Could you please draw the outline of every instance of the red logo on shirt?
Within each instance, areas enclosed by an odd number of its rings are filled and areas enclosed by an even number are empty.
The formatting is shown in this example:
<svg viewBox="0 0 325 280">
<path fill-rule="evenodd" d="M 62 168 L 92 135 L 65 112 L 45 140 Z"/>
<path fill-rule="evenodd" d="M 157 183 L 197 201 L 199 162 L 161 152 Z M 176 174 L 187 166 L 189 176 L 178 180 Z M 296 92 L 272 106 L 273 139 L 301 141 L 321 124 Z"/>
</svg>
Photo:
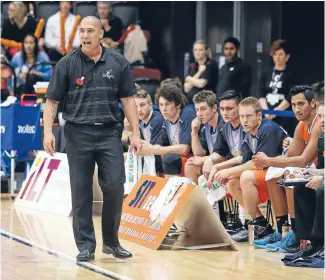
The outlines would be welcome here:
<svg viewBox="0 0 325 280">
<path fill-rule="evenodd" d="M 84 77 L 80 77 L 82 78 L 77 78 L 76 80 L 76 84 L 81 85 L 81 86 L 84 85 Z"/>
</svg>

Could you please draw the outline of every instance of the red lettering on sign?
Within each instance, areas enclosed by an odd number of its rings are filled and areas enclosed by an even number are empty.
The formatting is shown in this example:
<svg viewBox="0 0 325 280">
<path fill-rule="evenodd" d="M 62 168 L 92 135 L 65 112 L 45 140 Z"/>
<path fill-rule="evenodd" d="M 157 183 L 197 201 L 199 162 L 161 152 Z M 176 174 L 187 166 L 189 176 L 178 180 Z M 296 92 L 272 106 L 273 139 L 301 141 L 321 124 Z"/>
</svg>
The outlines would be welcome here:
<svg viewBox="0 0 325 280">
<path fill-rule="evenodd" d="M 49 181 L 51 176 L 52 176 L 53 171 L 57 170 L 60 164 L 61 160 L 53 159 L 51 159 L 48 166 L 48 170 L 49 168 L 50 170 L 41 189 L 40 192 L 40 193 L 36 201 L 37 202 L 39 202 L 40 199 Z"/>
<path fill-rule="evenodd" d="M 34 189 L 36 185 L 40 175 L 41 174 L 47 160 L 46 158 L 45 158 L 42 163 L 38 172 L 32 186 L 31 185 L 31 189 L 28 194 L 26 200 L 33 201 L 35 197 L 37 194 L 38 193 L 34 191 Z"/>
</svg>

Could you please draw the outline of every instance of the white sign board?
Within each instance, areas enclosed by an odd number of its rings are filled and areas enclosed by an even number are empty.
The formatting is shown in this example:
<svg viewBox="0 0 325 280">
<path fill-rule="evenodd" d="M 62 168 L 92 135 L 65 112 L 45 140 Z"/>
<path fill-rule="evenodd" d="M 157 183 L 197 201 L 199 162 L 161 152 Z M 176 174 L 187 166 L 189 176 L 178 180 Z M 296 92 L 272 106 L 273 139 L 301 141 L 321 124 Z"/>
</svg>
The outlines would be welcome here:
<svg viewBox="0 0 325 280">
<path fill-rule="evenodd" d="M 15 206 L 27 207 L 27 208 L 44 212 L 48 212 L 59 215 L 66 216 L 70 216 L 72 209 L 70 184 L 68 160 L 66 154 L 57 153 L 52 157 L 43 151 L 39 151 L 37 156 L 26 178 L 20 191 L 15 200 Z"/>
</svg>

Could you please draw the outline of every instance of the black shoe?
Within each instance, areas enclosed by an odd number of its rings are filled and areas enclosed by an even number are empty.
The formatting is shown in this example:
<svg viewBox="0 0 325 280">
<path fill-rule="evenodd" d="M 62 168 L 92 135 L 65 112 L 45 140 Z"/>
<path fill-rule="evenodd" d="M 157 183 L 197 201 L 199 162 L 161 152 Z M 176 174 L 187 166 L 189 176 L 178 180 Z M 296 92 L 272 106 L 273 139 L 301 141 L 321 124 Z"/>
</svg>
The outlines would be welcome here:
<svg viewBox="0 0 325 280">
<path fill-rule="evenodd" d="M 231 234 L 231 239 L 237 242 L 247 242 L 248 240 L 248 230 L 244 227 L 242 227 L 238 232 L 232 235 Z"/>
<path fill-rule="evenodd" d="M 132 256 L 132 254 L 119 245 L 118 246 L 110 247 L 112 246 L 103 245 L 102 252 L 106 254 L 111 254 L 116 258 L 122 259 L 131 258 Z"/>
<path fill-rule="evenodd" d="M 95 255 L 94 254 L 91 250 L 87 249 L 84 250 L 83 250 L 76 256 L 77 261 L 84 262 L 91 261 L 95 259 Z"/>
<path fill-rule="evenodd" d="M 300 250 L 301 252 L 300 247 L 300 241 L 298 238 L 296 243 L 295 241 L 293 244 L 290 244 L 285 246 L 285 251 L 289 253 L 290 254 L 295 254 L 299 252 Z"/>
<path fill-rule="evenodd" d="M 300 258 L 308 257 L 313 255 L 319 251 L 319 247 L 315 247 L 310 244 L 307 244 L 305 248 L 294 254 L 286 254 L 283 260 L 294 260 Z"/>
<path fill-rule="evenodd" d="M 315 258 L 320 257 L 324 258 L 324 246 L 318 246 L 314 253 L 308 256 L 308 257 Z M 306 257 L 305 255 L 304 257 Z"/>
<path fill-rule="evenodd" d="M 269 224 L 265 227 L 257 225 L 257 227 L 255 231 L 255 240 L 262 239 L 269 235 L 274 233 L 274 231 L 271 225 Z"/>
<path fill-rule="evenodd" d="M 238 221 L 233 224 L 233 225 L 229 227 L 225 227 L 227 232 L 229 235 L 233 235 L 237 233 L 241 230 L 242 230 L 243 226 L 241 222 L 241 221 L 238 220 Z"/>
</svg>

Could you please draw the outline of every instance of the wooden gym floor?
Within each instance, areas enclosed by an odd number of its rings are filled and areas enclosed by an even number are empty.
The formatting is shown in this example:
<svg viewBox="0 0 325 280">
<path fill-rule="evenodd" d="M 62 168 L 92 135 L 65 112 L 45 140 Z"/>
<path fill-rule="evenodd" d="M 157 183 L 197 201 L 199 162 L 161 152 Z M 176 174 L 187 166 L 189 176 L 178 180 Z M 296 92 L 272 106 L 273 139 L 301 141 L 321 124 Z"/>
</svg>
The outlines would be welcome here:
<svg viewBox="0 0 325 280">
<path fill-rule="evenodd" d="M 280 260 L 283 254 L 279 253 L 268 253 L 263 250 L 257 250 L 245 244 L 238 244 L 239 251 L 213 250 L 192 251 L 182 250 L 162 250 L 154 251 L 123 240 L 121 240 L 122 245 L 133 253 L 134 257 L 129 260 L 119 261 L 107 255 L 101 254 L 101 242 L 100 217 L 94 217 L 94 223 L 97 239 L 96 261 L 90 263 L 86 263 L 84 267 L 75 264 L 75 257 L 77 253 L 72 232 L 71 219 L 50 214 L 14 207 L 10 198 L 6 195 L 1 195 L 1 233 L 0 237 L 1 247 L 1 279 L 8 280 L 28 280 L 41 279 L 56 280 L 125 279 L 145 280 L 220 279 L 227 280 L 244 279 L 251 280 L 264 279 L 268 280 L 291 279 L 297 280 L 324 279 L 324 273 L 323 269 L 297 268 L 285 267 Z"/>
</svg>

